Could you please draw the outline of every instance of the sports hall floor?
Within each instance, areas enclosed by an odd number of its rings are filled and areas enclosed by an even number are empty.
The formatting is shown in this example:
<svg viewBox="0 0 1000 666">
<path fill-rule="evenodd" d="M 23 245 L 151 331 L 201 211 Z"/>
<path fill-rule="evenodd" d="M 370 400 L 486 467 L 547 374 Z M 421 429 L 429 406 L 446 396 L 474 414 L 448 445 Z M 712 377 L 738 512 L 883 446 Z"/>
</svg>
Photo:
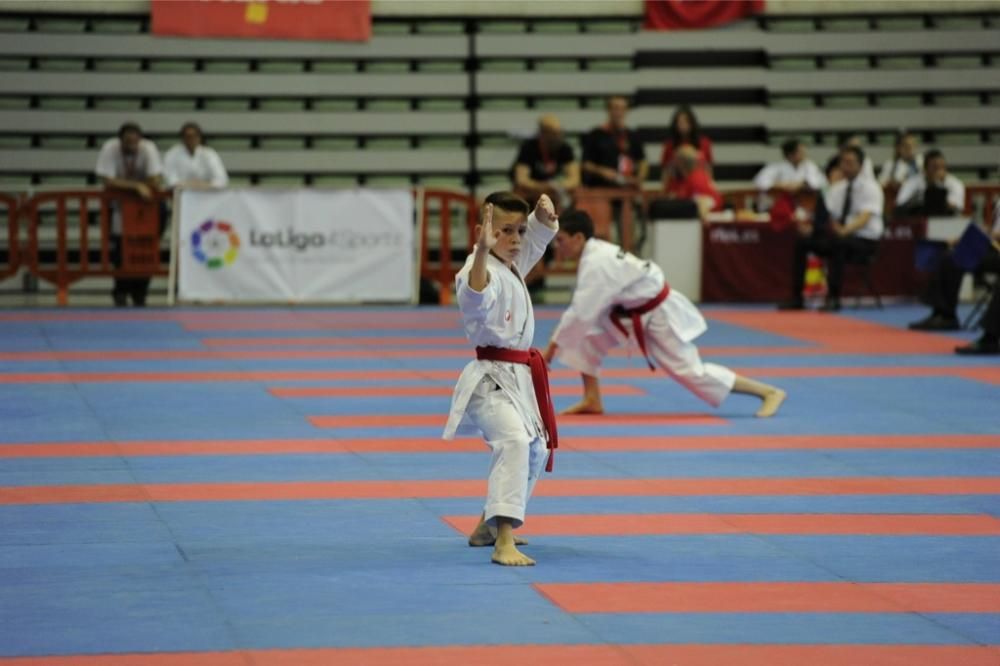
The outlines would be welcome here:
<svg viewBox="0 0 1000 666">
<path fill-rule="evenodd" d="M 707 308 L 710 330 L 700 341 L 704 356 L 788 389 L 790 397 L 776 419 L 754 419 L 755 400 L 736 396 L 714 411 L 624 353 L 609 360 L 604 382 L 609 416 L 563 418 L 555 472 L 540 480 L 525 529 L 537 567 L 518 569 L 489 565 L 489 549 L 470 549 L 462 538 L 480 510 L 488 457 L 481 442 L 439 440 L 453 381 L 470 354 L 453 309 L 0 310 L 0 666 L 154 666 L 628 664 L 700 666 L 997 666 L 1000 662 L 1000 358 L 957 358 L 951 348 L 973 334 L 939 335 L 904 330 L 923 310 L 900 305 L 827 315 L 748 308 Z M 558 408 L 575 401 L 579 380 L 563 368 L 552 376 Z M 560 311 L 540 308 L 537 342 L 545 342 Z"/>
</svg>

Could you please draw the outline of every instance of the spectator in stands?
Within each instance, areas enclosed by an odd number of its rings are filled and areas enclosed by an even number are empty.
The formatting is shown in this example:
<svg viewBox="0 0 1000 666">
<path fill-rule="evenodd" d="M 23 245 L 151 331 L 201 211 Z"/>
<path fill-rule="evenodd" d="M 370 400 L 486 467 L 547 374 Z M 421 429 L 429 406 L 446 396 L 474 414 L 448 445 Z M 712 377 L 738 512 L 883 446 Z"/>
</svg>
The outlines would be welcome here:
<svg viewBox="0 0 1000 666">
<path fill-rule="evenodd" d="M 693 146 L 683 145 L 675 153 L 673 160 L 675 167 L 671 176 L 666 183 L 665 187 L 667 194 L 676 199 L 693 201 L 697 207 L 700 218 L 704 219 L 708 212 L 722 210 L 722 198 L 713 180 L 707 171 L 698 152 Z"/>
<path fill-rule="evenodd" d="M 931 275 L 922 300 L 933 309 L 926 318 L 909 324 L 911 330 L 940 331 L 960 330 L 960 325 L 957 315 L 957 308 L 961 286 L 965 271 L 955 263 L 955 249 L 957 242 L 951 244 L 952 249 L 942 255 Z M 989 247 L 985 248 L 975 272 L 1000 274 L 1000 205 L 996 205 Z M 996 321 L 1000 313 L 997 298 L 1000 288 L 995 288 L 991 303 L 983 318 L 984 338 L 979 341 L 989 348 L 993 348 L 993 352 L 985 351 L 981 353 L 996 353 L 997 335 L 1000 330 L 1000 322 Z M 927 154 L 927 163 L 931 158 L 931 153 Z M 978 353 L 972 351 L 960 352 L 961 353 Z"/>
<path fill-rule="evenodd" d="M 95 171 L 106 189 L 134 194 L 149 202 L 159 193 L 163 170 L 160 154 L 154 143 L 143 137 L 142 130 L 137 124 L 129 122 L 120 126 L 117 137 L 105 142 L 99 154 Z M 127 298 L 131 297 L 133 304 L 140 307 L 145 305 L 150 278 L 115 278 L 112 294 L 114 304 L 119 307 L 127 306 Z M 112 259 L 116 266 L 121 266 L 121 251 L 122 217 L 120 209 L 115 207 L 112 214 L 111 247 Z M 161 231 L 163 221 L 161 212 Z"/>
<path fill-rule="evenodd" d="M 909 178 L 920 174 L 923 168 L 923 155 L 917 152 L 917 139 L 911 132 L 903 131 L 896 134 L 893 157 L 884 163 L 879 175 L 879 181 L 884 188 L 896 189 Z"/>
<path fill-rule="evenodd" d="M 948 173 L 946 160 L 940 150 L 932 149 L 925 155 L 923 173 L 913 176 L 905 181 L 900 187 L 896 197 L 896 210 L 901 214 L 934 215 L 958 215 L 963 211 L 965 202 L 965 187 L 959 179 Z"/>
<path fill-rule="evenodd" d="M 179 185 L 198 188 L 225 188 L 228 184 L 228 174 L 217 152 L 204 144 L 203 134 L 199 125 L 193 122 L 187 122 L 182 127 L 180 132 L 181 142 L 168 149 L 164 159 L 164 168 L 166 184 L 172 188 Z"/>
<path fill-rule="evenodd" d="M 807 257 L 810 252 L 827 258 L 828 278 L 828 295 L 822 311 L 839 311 L 844 263 L 849 259 L 856 260 L 868 259 L 875 252 L 884 228 L 882 214 L 884 201 L 881 186 L 874 180 L 861 175 L 864 154 L 859 147 L 849 146 L 841 153 L 840 166 L 844 179 L 829 188 L 823 201 L 829 217 L 825 224 L 803 223 L 799 225 L 799 237 L 796 242 L 793 265 L 793 288 L 791 300 L 778 306 L 784 310 L 800 310 L 804 308 L 802 293 Z"/>
<path fill-rule="evenodd" d="M 795 220 L 801 221 L 804 214 L 801 204 L 802 195 L 818 192 L 827 184 L 823 174 L 815 163 L 807 158 L 805 146 L 797 139 L 789 139 L 780 146 L 784 160 L 767 165 L 755 176 L 754 183 L 759 192 L 758 209 L 762 211 L 769 211 L 774 229 L 783 229 Z"/>
<path fill-rule="evenodd" d="M 827 183 L 827 187 L 834 185 L 834 184 L 843 180 L 844 176 L 840 168 L 840 161 L 839 154 L 830 158 L 826 164 L 824 172 Z"/>
<path fill-rule="evenodd" d="M 583 145 L 582 172 L 583 184 L 589 187 L 640 187 L 648 174 L 648 165 L 639 135 L 636 131 L 628 129 L 625 123 L 628 110 L 628 100 L 622 96 L 612 96 L 607 101 L 608 120 L 605 124 L 595 128 L 584 138 Z"/>
<path fill-rule="evenodd" d="M 713 165 L 712 145 L 710 139 L 702 133 L 696 117 L 692 109 L 686 105 L 681 105 L 672 116 L 669 132 L 670 136 L 664 144 L 661 159 L 662 180 L 664 185 L 664 189 L 669 189 L 666 184 L 675 173 L 676 166 L 674 158 L 677 151 L 681 146 L 690 146 L 694 148 L 701 167 L 711 176 Z"/>
<path fill-rule="evenodd" d="M 537 136 L 522 143 L 512 169 L 513 190 L 533 206 L 543 194 L 547 194 L 561 211 L 572 206 L 572 193 L 580 184 L 580 165 L 576 160 L 572 146 L 565 141 L 560 122 L 556 116 L 549 114 L 540 117 Z M 536 298 L 546 285 L 545 276 L 546 268 L 554 256 L 551 247 L 546 249 L 543 260 L 538 262 L 524 278 L 532 297 Z"/>
<path fill-rule="evenodd" d="M 537 137 L 524 141 L 521 145 L 512 170 L 512 178 L 515 191 L 533 206 L 542 194 L 547 194 L 560 209 L 568 208 L 571 204 L 571 192 L 580 185 L 580 165 L 576 160 L 572 146 L 565 141 L 560 122 L 556 116 L 548 114 L 540 117 Z"/>
<path fill-rule="evenodd" d="M 846 134 L 841 137 L 838 147 L 837 155 L 838 159 L 842 154 L 844 149 L 848 147 L 855 147 L 864 151 L 861 134 Z M 875 180 L 875 176 L 873 163 L 870 158 L 865 156 L 860 175 L 863 177 Z"/>
<path fill-rule="evenodd" d="M 754 185 L 762 193 L 776 191 L 795 195 L 803 190 L 820 191 L 826 183 L 822 172 L 816 164 L 807 157 L 805 146 L 797 139 L 791 139 L 784 142 L 781 147 L 783 157 L 782 161 L 769 164 L 762 168 L 755 177 Z"/>
</svg>

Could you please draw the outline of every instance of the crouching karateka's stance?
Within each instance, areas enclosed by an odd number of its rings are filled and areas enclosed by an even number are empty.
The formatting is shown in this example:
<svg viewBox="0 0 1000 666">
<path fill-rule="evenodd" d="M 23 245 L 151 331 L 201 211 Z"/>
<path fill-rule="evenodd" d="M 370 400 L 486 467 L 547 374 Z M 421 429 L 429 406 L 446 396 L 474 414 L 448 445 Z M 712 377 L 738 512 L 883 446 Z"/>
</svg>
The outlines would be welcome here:
<svg viewBox="0 0 1000 666">
<path fill-rule="evenodd" d="M 717 408 L 731 392 L 750 394 L 763 400 L 756 416 L 769 417 L 776 412 L 786 396 L 784 390 L 743 377 L 720 365 L 702 362 L 693 340 L 707 330 L 705 320 L 695 306 L 681 293 L 670 289 L 659 266 L 626 252 L 620 247 L 593 237 L 593 223 L 585 211 L 568 211 L 561 216 L 556 241 L 557 254 L 564 260 L 579 260 L 577 282 L 570 306 L 563 315 L 545 352 L 547 362 L 554 357 L 582 374 L 584 390 L 583 400 L 563 413 L 604 413 L 597 374 L 603 358 L 613 348 L 628 341 L 629 334 L 633 335 L 651 370 L 658 366 L 695 395 Z"/>
<path fill-rule="evenodd" d="M 488 494 L 481 520 L 468 539 L 471 546 L 495 545 L 491 561 L 504 565 L 526 566 L 536 563 L 516 548 L 526 542 L 514 538 L 513 530 L 522 525 L 528 500 L 543 468 L 551 469 L 551 450 L 558 445 L 554 414 L 548 388 L 547 366 L 540 351 L 531 348 L 534 332 L 533 308 L 523 277 L 538 262 L 558 228 L 552 202 L 543 194 L 531 216 L 528 203 L 511 193 L 501 192 L 487 196 L 477 230 L 478 242 L 456 279 L 456 293 L 467 337 L 476 347 L 476 359 L 465 367 L 456 385 L 444 438 L 481 433 L 492 452 L 488 481 Z"/>
</svg>

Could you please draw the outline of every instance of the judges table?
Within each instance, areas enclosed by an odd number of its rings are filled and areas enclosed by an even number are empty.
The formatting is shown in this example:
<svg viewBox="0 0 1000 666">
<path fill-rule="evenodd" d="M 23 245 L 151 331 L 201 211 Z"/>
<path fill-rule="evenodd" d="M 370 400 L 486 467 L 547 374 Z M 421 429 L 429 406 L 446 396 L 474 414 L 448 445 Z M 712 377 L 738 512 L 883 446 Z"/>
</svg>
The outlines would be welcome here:
<svg viewBox="0 0 1000 666">
<path fill-rule="evenodd" d="M 797 232 L 792 228 L 777 230 L 763 222 L 711 222 L 704 224 L 697 220 L 664 220 L 651 222 L 651 252 L 653 260 L 662 266 L 671 284 L 693 299 L 702 302 L 778 302 L 791 298 L 794 245 Z M 914 257 L 916 242 L 927 236 L 928 222 L 925 218 L 888 222 L 872 276 L 875 286 L 881 296 L 916 296 L 922 284 L 922 276 L 915 270 Z M 846 270 L 843 297 L 867 295 L 862 278 L 864 267 L 848 266 Z"/>
</svg>

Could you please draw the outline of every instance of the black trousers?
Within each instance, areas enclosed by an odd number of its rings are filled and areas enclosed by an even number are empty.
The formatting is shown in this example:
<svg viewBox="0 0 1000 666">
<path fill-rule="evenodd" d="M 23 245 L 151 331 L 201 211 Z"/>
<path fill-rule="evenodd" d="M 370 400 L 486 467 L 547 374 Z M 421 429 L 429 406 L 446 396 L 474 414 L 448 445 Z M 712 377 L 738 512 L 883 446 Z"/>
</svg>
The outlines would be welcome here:
<svg viewBox="0 0 1000 666">
<path fill-rule="evenodd" d="M 959 293 L 965 271 L 954 264 L 952 252 L 948 252 L 942 256 L 930 277 L 923 298 L 924 302 L 933 308 L 935 313 L 945 317 L 956 318 Z M 1000 253 L 992 247 L 975 270 L 1000 274 Z"/>
<path fill-rule="evenodd" d="M 145 305 L 151 279 L 147 277 L 129 278 L 115 277 L 113 283 L 112 296 L 116 305 L 126 305 L 130 297 L 133 304 L 140 307 Z M 121 235 L 116 234 L 111 236 L 111 244 L 110 251 L 112 264 L 117 268 L 122 267 L 122 239 Z"/>
<path fill-rule="evenodd" d="M 877 251 L 878 241 L 862 238 L 857 236 L 839 237 L 820 229 L 809 236 L 799 236 L 796 242 L 794 254 L 792 301 L 801 301 L 808 255 L 812 253 L 827 259 L 828 299 L 839 299 L 842 291 L 844 265 L 849 262 L 860 263 L 871 257 Z"/>
<path fill-rule="evenodd" d="M 994 337 L 1000 337 L 1000 286 L 997 286 L 992 293 L 991 299 L 980 323 L 984 332 Z"/>
</svg>

